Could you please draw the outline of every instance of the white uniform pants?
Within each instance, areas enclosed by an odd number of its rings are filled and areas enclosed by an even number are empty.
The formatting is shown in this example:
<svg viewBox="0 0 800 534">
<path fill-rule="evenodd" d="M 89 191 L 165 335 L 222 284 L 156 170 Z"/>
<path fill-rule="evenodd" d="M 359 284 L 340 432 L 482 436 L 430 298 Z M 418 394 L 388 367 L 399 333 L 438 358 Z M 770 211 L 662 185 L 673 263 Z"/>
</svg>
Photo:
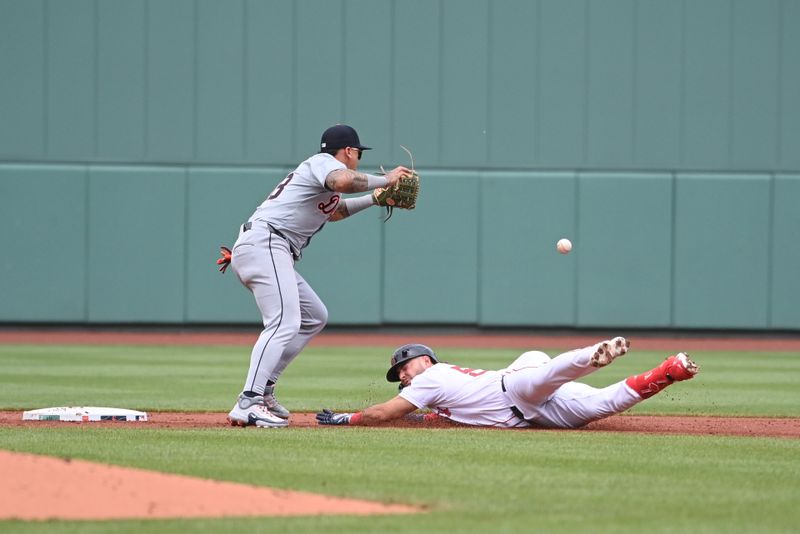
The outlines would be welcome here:
<svg viewBox="0 0 800 534">
<path fill-rule="evenodd" d="M 590 359 L 598 344 L 565 353 L 551 359 L 543 352 L 533 351 L 523 354 L 508 367 L 503 380 L 508 397 L 529 421 L 539 426 L 563 428 L 577 428 L 595 420 L 619 413 L 630 408 L 642 400 L 640 396 L 627 386 L 624 380 L 601 389 L 573 381 L 599 369 L 590 365 Z"/>
<path fill-rule="evenodd" d="M 253 225 L 250 230 L 240 233 L 232 252 L 231 268 L 242 283 L 252 292 L 262 316 L 264 327 L 252 350 L 249 370 L 243 390 L 262 394 L 268 380 L 276 381 L 289 364 L 301 351 L 312 337 L 324 328 L 328 316 L 327 309 L 314 291 L 294 268 L 294 259 L 287 241 L 264 226 Z"/>
</svg>

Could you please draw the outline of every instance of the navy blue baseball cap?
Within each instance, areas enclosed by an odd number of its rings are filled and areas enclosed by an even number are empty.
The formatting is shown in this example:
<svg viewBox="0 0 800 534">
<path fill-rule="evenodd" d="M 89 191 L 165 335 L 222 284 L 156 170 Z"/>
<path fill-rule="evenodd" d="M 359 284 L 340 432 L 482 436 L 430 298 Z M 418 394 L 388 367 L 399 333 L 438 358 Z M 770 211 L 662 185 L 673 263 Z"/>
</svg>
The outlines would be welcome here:
<svg viewBox="0 0 800 534">
<path fill-rule="evenodd" d="M 320 150 L 323 151 L 348 147 L 357 148 L 361 150 L 369 150 L 372 148 L 361 145 L 358 134 L 355 129 L 350 126 L 342 124 L 338 124 L 327 129 L 322 135 L 320 145 Z"/>
</svg>

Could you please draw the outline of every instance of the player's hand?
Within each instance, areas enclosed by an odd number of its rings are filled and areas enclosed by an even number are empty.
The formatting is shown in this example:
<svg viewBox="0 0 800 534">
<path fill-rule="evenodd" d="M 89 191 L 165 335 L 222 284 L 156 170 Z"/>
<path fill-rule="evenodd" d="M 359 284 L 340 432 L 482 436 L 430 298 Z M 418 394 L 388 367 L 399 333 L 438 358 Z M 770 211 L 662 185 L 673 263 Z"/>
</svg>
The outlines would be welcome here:
<svg viewBox="0 0 800 534">
<path fill-rule="evenodd" d="M 324 408 L 322 411 L 316 414 L 316 417 L 318 424 L 325 425 L 346 425 L 350 424 L 350 420 L 354 413 L 336 413 Z"/>
<path fill-rule="evenodd" d="M 406 167 L 402 166 L 398 166 L 385 174 L 384 178 L 388 181 L 387 188 L 392 186 L 396 184 L 403 176 L 409 176 L 413 174 L 412 170 Z"/>
</svg>

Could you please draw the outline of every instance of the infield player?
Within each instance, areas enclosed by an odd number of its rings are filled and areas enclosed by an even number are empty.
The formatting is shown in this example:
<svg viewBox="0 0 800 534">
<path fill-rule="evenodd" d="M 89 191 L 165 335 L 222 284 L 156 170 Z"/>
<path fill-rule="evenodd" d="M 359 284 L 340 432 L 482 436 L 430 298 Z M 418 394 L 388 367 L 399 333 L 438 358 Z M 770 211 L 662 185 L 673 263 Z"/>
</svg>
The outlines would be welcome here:
<svg viewBox="0 0 800 534">
<path fill-rule="evenodd" d="M 622 412 L 657 393 L 675 382 L 693 378 L 699 369 L 686 353 L 680 353 L 670 357 L 657 367 L 645 373 L 633 376 L 604 388 L 595 388 L 576 381 L 628 352 L 629 342 L 621 336 L 590 346 L 564 353 L 552 359 L 543 352 L 532 351 L 522 354 L 507 368 L 494 371 L 461 367 L 439 361 L 431 348 L 421 344 L 406 344 L 394 352 L 386 377 L 389 382 L 400 382 L 402 389 L 396 397 L 386 402 L 374 405 L 356 413 L 335 413 L 326 409 L 316 415 L 318 423 L 332 425 L 370 425 L 398 419 L 422 408 L 430 408 L 432 413 L 417 418 L 443 417 L 464 424 L 505 428 L 520 427 L 577 428 L 599 419 Z"/>
<path fill-rule="evenodd" d="M 288 425 L 289 411 L 278 402 L 274 393 L 276 383 L 286 368 L 305 346 L 326 324 L 328 315 L 326 307 L 311 287 L 295 269 L 294 265 L 315 234 L 329 221 L 338 221 L 374 205 L 375 199 L 372 194 L 342 200 L 342 193 L 365 192 L 394 185 L 401 177 L 412 173 L 410 169 L 399 165 L 381 177 L 357 171 L 363 152 L 371 148 L 362 145 L 355 129 L 347 125 L 339 124 L 329 128 L 321 135 L 320 152 L 302 162 L 278 184 L 240 229 L 239 236 L 229 256 L 218 261 L 225 269 L 227 260 L 238 278 L 252 293 L 262 316 L 264 328 L 252 349 L 250 364 L 243 390 L 228 417 L 231 424 L 240 426 L 281 427 Z"/>
</svg>

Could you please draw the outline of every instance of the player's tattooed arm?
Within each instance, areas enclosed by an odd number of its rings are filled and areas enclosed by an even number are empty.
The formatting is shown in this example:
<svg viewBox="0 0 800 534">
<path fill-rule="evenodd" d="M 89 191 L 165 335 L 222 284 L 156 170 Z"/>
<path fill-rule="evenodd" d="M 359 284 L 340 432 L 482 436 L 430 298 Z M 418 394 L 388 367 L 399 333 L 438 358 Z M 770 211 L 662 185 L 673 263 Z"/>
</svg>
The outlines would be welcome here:
<svg viewBox="0 0 800 534">
<path fill-rule="evenodd" d="M 350 213 L 347 207 L 346 202 L 340 202 L 335 211 L 331 215 L 329 219 L 332 222 L 341 220 L 350 216 Z"/>
<path fill-rule="evenodd" d="M 337 169 L 328 174 L 325 184 L 328 189 L 336 192 L 349 193 L 362 192 L 367 191 L 368 179 L 366 174 L 348 169 Z"/>
</svg>

